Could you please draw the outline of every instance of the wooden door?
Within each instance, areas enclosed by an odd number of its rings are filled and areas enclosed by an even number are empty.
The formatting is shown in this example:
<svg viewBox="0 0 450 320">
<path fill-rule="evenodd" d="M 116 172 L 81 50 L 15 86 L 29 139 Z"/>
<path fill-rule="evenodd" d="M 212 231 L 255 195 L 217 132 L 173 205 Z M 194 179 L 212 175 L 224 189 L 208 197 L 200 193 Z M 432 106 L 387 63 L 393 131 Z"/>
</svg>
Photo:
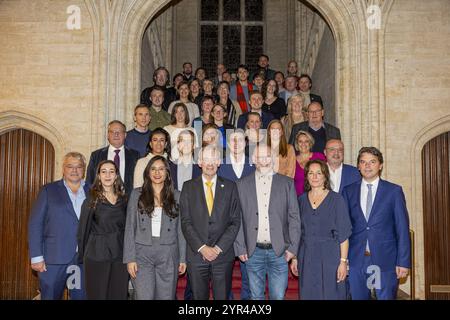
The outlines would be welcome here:
<svg viewBox="0 0 450 320">
<path fill-rule="evenodd" d="M 52 181 L 53 177 L 55 157 L 54 149 L 50 142 L 39 135 L 23 129 L 17 129 L 0 135 L 0 228 L 1 232 L 0 239 L 0 259 L 1 263 L 0 272 L 0 299 L 30 299 L 37 295 L 38 284 L 37 277 L 31 270 L 28 249 L 27 235 L 28 229 L 28 220 L 31 208 L 41 186 Z"/>
<path fill-rule="evenodd" d="M 449 159 L 450 141 L 450 132 L 447 132 L 429 141 L 424 147 L 422 151 L 422 169 L 423 191 L 423 199 L 425 251 L 425 293 L 426 299 L 450 299 L 450 193 L 450 163 Z"/>
</svg>

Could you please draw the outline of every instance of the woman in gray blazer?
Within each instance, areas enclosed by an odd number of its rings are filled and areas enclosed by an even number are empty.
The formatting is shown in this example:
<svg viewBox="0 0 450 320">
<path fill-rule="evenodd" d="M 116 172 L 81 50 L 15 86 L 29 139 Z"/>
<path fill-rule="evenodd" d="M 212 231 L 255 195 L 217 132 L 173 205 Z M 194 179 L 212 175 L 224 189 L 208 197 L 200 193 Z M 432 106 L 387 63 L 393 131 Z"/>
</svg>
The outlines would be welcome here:
<svg viewBox="0 0 450 320">
<path fill-rule="evenodd" d="M 181 230 L 181 224 L 179 220 L 179 192 L 173 188 L 168 160 L 161 156 L 154 156 L 144 170 L 144 183 L 142 188 L 133 189 L 128 203 L 125 233 L 123 262 L 126 263 L 136 294 L 136 300 L 171 300 L 175 298 L 178 275 L 186 272 L 186 242 Z"/>
</svg>

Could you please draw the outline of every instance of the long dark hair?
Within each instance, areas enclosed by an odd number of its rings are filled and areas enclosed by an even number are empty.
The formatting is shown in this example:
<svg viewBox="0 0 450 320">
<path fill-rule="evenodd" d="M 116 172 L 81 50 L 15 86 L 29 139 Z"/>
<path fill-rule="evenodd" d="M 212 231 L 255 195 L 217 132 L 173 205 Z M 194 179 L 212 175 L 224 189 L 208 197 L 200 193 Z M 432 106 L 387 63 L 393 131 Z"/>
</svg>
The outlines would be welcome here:
<svg viewBox="0 0 450 320">
<path fill-rule="evenodd" d="M 163 161 L 166 172 L 166 177 L 162 191 L 160 197 L 163 208 L 164 213 L 171 218 L 176 218 L 179 214 L 179 208 L 175 200 L 174 193 L 174 189 L 171 177 L 169 162 L 163 157 L 158 155 L 153 157 L 149 162 L 146 167 L 144 171 L 144 181 L 141 194 L 138 201 L 138 211 L 142 214 L 149 214 L 151 217 L 155 207 L 154 195 L 155 196 L 153 187 L 152 182 L 150 178 L 150 173 L 152 165 L 157 161 Z"/>
<path fill-rule="evenodd" d="M 325 179 L 323 189 L 326 190 L 331 190 L 330 177 L 328 166 L 324 161 L 318 159 L 314 159 L 307 162 L 305 166 L 304 172 L 305 176 L 304 188 L 305 192 L 309 192 L 312 189 L 310 183 L 309 185 L 308 177 L 308 173 L 311 165 L 316 164 L 320 166 L 322 174 L 323 174 Z"/>
<path fill-rule="evenodd" d="M 90 208 L 96 208 L 99 201 L 106 202 L 106 198 L 103 193 L 104 191 L 103 186 L 101 182 L 100 175 L 100 171 L 103 165 L 108 163 L 113 165 L 115 169 L 116 174 L 116 178 L 113 184 L 113 193 L 120 199 L 126 199 L 125 190 L 123 182 L 120 176 L 120 172 L 115 163 L 111 160 L 104 160 L 99 163 L 97 167 L 96 174 L 90 193 L 91 197 L 89 205 Z"/>
</svg>

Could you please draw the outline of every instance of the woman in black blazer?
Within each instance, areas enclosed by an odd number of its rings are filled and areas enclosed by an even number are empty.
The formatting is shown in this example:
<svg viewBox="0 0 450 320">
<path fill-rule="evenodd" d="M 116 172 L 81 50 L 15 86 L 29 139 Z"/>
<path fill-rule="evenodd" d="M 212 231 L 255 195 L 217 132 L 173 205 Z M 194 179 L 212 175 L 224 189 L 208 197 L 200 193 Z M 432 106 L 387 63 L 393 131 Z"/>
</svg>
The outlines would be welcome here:
<svg viewBox="0 0 450 320">
<path fill-rule="evenodd" d="M 126 300 L 128 291 L 128 276 L 126 265 L 122 262 L 124 233 L 125 228 L 127 201 L 124 188 L 118 169 L 113 161 L 106 160 L 99 163 L 93 185 L 89 195 L 85 200 L 82 206 L 78 234 L 78 259 L 83 265 L 85 273 L 85 284 L 87 299 L 92 300 Z"/>
</svg>

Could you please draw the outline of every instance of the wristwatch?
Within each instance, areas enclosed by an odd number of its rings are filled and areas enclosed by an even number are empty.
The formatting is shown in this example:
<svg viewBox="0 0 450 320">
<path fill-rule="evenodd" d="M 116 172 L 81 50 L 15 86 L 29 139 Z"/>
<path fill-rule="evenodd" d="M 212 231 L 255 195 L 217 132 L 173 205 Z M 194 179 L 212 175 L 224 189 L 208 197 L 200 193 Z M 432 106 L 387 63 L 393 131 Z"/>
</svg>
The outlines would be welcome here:
<svg viewBox="0 0 450 320">
<path fill-rule="evenodd" d="M 348 259 L 341 258 L 340 261 L 347 263 L 348 263 Z"/>
</svg>

